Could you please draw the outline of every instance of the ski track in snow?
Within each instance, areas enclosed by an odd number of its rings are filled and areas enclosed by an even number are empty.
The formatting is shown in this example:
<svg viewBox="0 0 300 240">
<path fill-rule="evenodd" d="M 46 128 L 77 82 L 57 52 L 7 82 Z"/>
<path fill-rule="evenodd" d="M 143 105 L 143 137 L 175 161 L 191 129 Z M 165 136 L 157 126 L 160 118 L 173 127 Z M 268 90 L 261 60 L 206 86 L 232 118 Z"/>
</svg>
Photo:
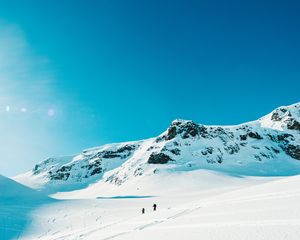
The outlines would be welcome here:
<svg viewBox="0 0 300 240">
<path fill-rule="evenodd" d="M 191 192 L 175 184 L 171 191 L 151 192 L 141 192 L 140 195 L 151 195 L 157 197 L 151 198 L 89 199 L 56 201 L 36 209 L 31 206 L 24 206 L 11 203 L 10 208 L 0 205 L 0 217 L 7 216 L 6 221 L 13 221 L 16 213 L 24 211 L 30 212 L 29 228 L 22 232 L 21 224 L 4 225 L 5 231 L 13 231 L 17 233 L 15 239 L 22 240 L 107 240 L 111 239 L 118 240 L 145 239 L 181 239 L 185 237 L 195 240 L 201 236 L 205 239 L 221 240 L 242 239 L 253 239 L 260 240 L 269 239 L 270 234 L 274 234 L 273 240 L 297 240 L 300 233 L 300 192 L 299 188 L 300 182 L 300 176 L 295 176 L 277 179 L 264 178 L 260 181 L 248 179 L 236 182 L 234 186 L 224 189 L 222 184 L 211 191 L 196 188 Z M 209 184 L 217 179 L 215 175 L 209 175 L 209 182 L 206 176 L 205 181 Z M 158 209 L 155 213 L 150 208 L 154 202 L 158 203 Z M 169 179 L 166 184 L 161 181 L 161 188 L 166 190 L 169 185 Z M 146 207 L 146 214 L 136 213 L 141 207 Z"/>
<path fill-rule="evenodd" d="M 200 191 L 200 196 L 181 191 L 183 190 L 178 188 L 177 195 L 164 196 L 152 198 L 114 199 L 63 201 L 42 207 L 43 211 L 37 210 L 31 213 L 30 232 L 20 236 L 17 240 L 82 240 L 86 239 L 90 240 L 97 239 L 102 240 L 117 239 L 121 240 L 138 239 L 141 233 L 147 239 L 164 239 L 160 234 L 171 235 L 173 239 L 179 239 L 180 233 L 185 231 L 191 239 L 198 239 L 193 235 L 189 236 L 193 232 L 213 235 L 212 239 L 233 239 L 229 237 L 222 238 L 211 233 L 212 229 L 223 231 L 231 236 L 233 229 L 239 229 L 238 231 L 248 231 L 251 237 L 254 232 L 264 237 L 255 239 L 265 239 L 269 231 L 277 231 L 279 235 L 273 239 L 284 239 L 285 233 L 290 232 L 288 239 L 296 239 L 296 234 L 300 233 L 300 209 L 298 205 L 300 198 L 300 191 L 298 187 L 300 183 L 300 176 L 295 176 L 259 183 L 243 187 L 243 184 L 233 189 L 223 190 L 207 196 Z M 153 201 L 158 202 L 159 209 L 155 212 L 147 210 L 145 215 L 134 213 L 126 208 L 136 205 L 137 208 L 144 205 L 149 206 Z M 14 204 L 10 210 L 4 206 L 0 206 L 0 217 L 5 209 L 10 220 L 15 216 L 8 214 L 26 210 L 33 210 L 31 207 Z M 75 225 L 78 217 L 83 219 L 93 217 L 92 221 Z M 21 232 L 18 225 L 6 226 L 6 230 Z M 65 222 L 69 224 L 65 226 L 59 226 Z M 39 227 L 44 225 L 46 226 L 39 231 Z M 173 230 L 178 233 L 172 236 Z M 100 212 L 93 213 L 100 208 Z M 290 214 L 285 211 L 292 211 Z M 125 210 L 129 212 L 122 213 Z M 275 215 L 271 216 L 273 211 Z M 157 233 L 160 237 L 156 237 Z"/>
<path fill-rule="evenodd" d="M 131 229 L 110 235 L 103 238 L 98 238 L 104 240 L 115 239 L 131 233 L 137 231 L 142 231 L 149 228 L 154 227 L 163 223 L 180 218 L 195 212 L 203 208 L 208 207 L 213 207 L 214 205 L 227 204 L 231 204 L 245 202 L 261 201 L 264 200 L 278 198 L 278 199 L 294 197 L 300 196 L 300 193 L 290 194 L 287 192 L 280 192 L 276 193 L 271 193 L 252 195 L 251 197 L 247 197 L 233 198 L 228 200 L 222 201 L 218 200 L 207 203 L 209 201 L 215 198 L 215 196 L 204 200 L 199 205 L 192 208 L 188 208 L 181 211 L 179 213 L 173 214 L 162 219 L 156 219 L 147 223 L 137 226 Z M 300 222 L 299 219 L 290 219 L 288 220 L 277 220 L 245 221 L 241 222 L 235 221 L 220 223 L 192 223 L 188 226 L 176 226 L 176 228 L 188 228 L 203 227 L 201 228 L 210 227 L 219 227 L 242 226 L 262 226 L 291 225 L 300 226 Z M 115 222 L 102 227 L 97 228 L 87 231 L 86 229 L 80 232 L 80 235 L 74 235 L 74 233 L 67 236 L 63 236 L 55 239 L 56 240 L 61 240 L 70 237 L 73 239 L 84 239 L 90 235 L 94 233 L 101 233 L 101 230 L 111 227 L 117 227 L 117 225 L 127 222 L 138 217 L 131 217 L 131 218 L 120 220 L 122 221 Z M 221 194 L 216 197 L 219 197 L 224 194 Z M 235 190 L 235 192 L 240 190 Z"/>
<path fill-rule="evenodd" d="M 300 103 L 280 107 L 258 120 L 233 126 L 212 126 L 197 124 L 188 120 L 174 120 L 168 129 L 157 137 L 139 141 L 110 144 L 84 150 L 79 155 L 49 158 L 37 164 L 33 170 L 15 177 L 16 181 L 41 191 L 33 190 L 0 175 L 0 240 L 7 240 L 8 236 L 26 240 L 67 240 L 122 239 L 126 240 L 139 239 L 163 239 L 167 237 L 174 240 L 183 238 L 196 239 L 200 236 L 204 239 L 250 239 L 263 240 L 272 238 L 293 240 L 300 236 L 300 189 L 300 175 L 292 176 L 300 173 L 299 149 L 300 141 L 299 123 L 300 119 Z M 148 211 L 153 202 L 158 203 L 159 208 L 156 212 Z M 23 204 L 20 199 L 34 200 L 32 204 Z M 139 210 L 146 207 L 146 214 L 142 215 Z M 46 195 L 63 200 L 57 202 Z"/>
<path fill-rule="evenodd" d="M 275 198 L 280 199 L 295 197 L 299 197 L 300 193 L 288 194 L 288 192 L 277 192 L 279 193 L 264 194 L 260 194 L 249 197 L 234 198 L 229 200 L 221 201 L 215 201 L 208 203 L 203 203 L 202 205 L 192 208 L 186 209 L 180 212 L 161 220 L 155 220 L 143 225 L 138 226 L 131 230 L 112 235 L 108 237 L 102 238 L 102 240 L 110 239 L 114 239 L 131 233 L 135 231 L 141 231 L 148 228 L 153 227 L 174 219 L 183 217 L 196 211 L 202 208 L 208 207 L 212 207 L 214 205 L 227 204 L 231 204 L 245 202 L 261 201 L 266 200 L 271 200 Z M 299 219 L 275 220 L 245 221 L 241 222 L 237 221 L 233 221 L 221 223 L 191 223 L 188 227 L 187 225 L 181 226 L 176 225 L 175 229 L 176 228 L 195 228 L 218 227 L 222 227 L 245 226 L 249 227 L 264 226 L 284 226 L 282 225 L 291 226 L 295 226 L 300 227 L 300 219 Z M 209 200 L 210 199 L 205 199 L 204 202 Z M 117 223 L 112 225 L 119 224 Z"/>
</svg>

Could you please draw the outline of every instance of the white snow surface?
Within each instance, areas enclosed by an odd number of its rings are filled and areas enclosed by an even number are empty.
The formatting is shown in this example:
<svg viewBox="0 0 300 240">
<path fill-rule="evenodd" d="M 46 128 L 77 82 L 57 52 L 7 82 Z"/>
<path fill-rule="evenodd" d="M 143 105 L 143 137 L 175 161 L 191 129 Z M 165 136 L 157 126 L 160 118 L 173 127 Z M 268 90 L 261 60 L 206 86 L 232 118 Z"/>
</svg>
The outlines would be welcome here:
<svg viewBox="0 0 300 240">
<path fill-rule="evenodd" d="M 33 170 L 15 177 L 14 180 L 27 186 L 26 187 L 4 177 L 0 177 L 0 240 L 20 239 L 25 240 L 68 240 L 79 239 L 96 240 L 121 239 L 125 240 L 144 239 L 189 239 L 228 240 L 253 239 L 298 240 L 300 235 L 300 152 L 300 103 L 288 106 L 280 107 L 258 120 L 234 126 L 207 126 L 184 120 L 175 120 L 166 131 L 156 138 L 132 142 L 110 144 L 85 150 L 74 156 L 48 158 L 35 166 Z M 159 208 L 154 213 L 152 206 L 155 202 Z M 146 214 L 141 213 L 142 208 L 146 208 Z M 48 199 L 44 194 L 50 195 Z"/>
<path fill-rule="evenodd" d="M 30 212 L 34 209 L 45 204 L 56 202 L 43 194 L 18 183 L 10 179 L 0 175 L 0 240 L 15 239 L 21 236 L 21 235 L 24 230 L 29 224 L 31 220 Z"/>
<path fill-rule="evenodd" d="M 99 182 L 110 184 L 121 185 L 128 181 L 132 181 L 136 178 L 142 178 L 147 175 L 152 175 L 160 171 L 177 172 L 190 171 L 200 169 L 207 169 L 240 175 L 255 176 L 284 176 L 300 174 L 300 102 L 289 106 L 277 108 L 269 114 L 258 120 L 234 126 L 210 126 L 198 124 L 185 120 L 174 120 L 167 130 L 157 137 L 139 141 L 109 144 L 84 150 L 79 154 L 73 156 L 48 158 L 35 166 L 33 170 L 15 177 L 15 180 L 30 187 L 43 191 L 49 194 L 65 191 L 83 189 L 92 184 Z M 165 160 L 164 164 L 150 163 L 151 156 L 159 156 L 158 161 Z"/>
<path fill-rule="evenodd" d="M 232 176 L 207 170 L 197 170 L 188 172 L 174 173 L 168 175 L 160 174 L 143 178 L 141 182 L 109 188 L 105 186 L 91 186 L 83 191 L 58 194 L 54 197 L 65 199 L 33 209 L 30 216 L 31 222 L 18 238 L 24 240 L 72 240 L 77 239 L 96 240 L 114 239 L 118 240 L 151 239 L 185 239 L 196 240 L 200 239 L 219 240 L 251 239 L 261 240 L 270 239 L 279 240 L 283 239 L 298 240 L 300 233 L 300 188 L 299 190 L 300 176 L 284 177 L 244 177 Z M 153 211 L 152 206 L 155 202 L 158 206 L 157 211 Z M 146 207 L 146 213 L 141 215 L 141 209 Z"/>
</svg>

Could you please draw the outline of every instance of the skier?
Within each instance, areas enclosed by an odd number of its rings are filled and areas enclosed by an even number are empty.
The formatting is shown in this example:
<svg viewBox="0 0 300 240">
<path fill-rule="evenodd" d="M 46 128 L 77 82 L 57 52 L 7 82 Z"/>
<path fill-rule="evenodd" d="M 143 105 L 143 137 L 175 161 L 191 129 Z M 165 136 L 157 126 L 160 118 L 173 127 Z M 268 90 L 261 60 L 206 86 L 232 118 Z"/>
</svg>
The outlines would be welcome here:
<svg viewBox="0 0 300 240">
<path fill-rule="evenodd" d="M 157 206 L 154 202 L 153 207 L 153 211 L 156 211 L 157 207 Z"/>
<path fill-rule="evenodd" d="M 145 214 L 145 208 L 142 208 L 142 214 Z"/>
</svg>

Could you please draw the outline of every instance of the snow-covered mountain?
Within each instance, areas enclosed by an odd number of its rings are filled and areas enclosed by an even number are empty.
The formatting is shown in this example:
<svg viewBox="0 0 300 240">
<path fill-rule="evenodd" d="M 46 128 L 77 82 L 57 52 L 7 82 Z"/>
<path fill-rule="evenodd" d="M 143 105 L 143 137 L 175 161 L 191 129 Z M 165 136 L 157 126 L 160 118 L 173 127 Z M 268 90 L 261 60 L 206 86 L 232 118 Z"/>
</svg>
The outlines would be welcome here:
<svg viewBox="0 0 300 240">
<path fill-rule="evenodd" d="M 300 220 L 299 193 L 300 174 L 300 103 L 292 105 L 276 109 L 269 114 L 255 121 L 233 126 L 210 126 L 198 124 L 192 121 L 180 120 L 173 121 L 166 131 L 154 138 L 132 142 L 110 144 L 85 150 L 74 156 L 50 158 L 38 164 L 30 171 L 14 178 L 19 182 L 44 191 L 52 197 L 43 199 L 44 194 L 20 185 L 6 178 L 0 176 L 0 237 L 5 240 L 18 239 L 26 240 L 41 239 L 118 239 L 122 240 L 135 239 L 164 239 L 168 238 L 177 239 L 187 238 L 199 240 L 199 236 L 209 239 L 242 239 L 247 236 L 251 239 L 291 239 L 299 239 Z M 158 211 L 152 211 L 153 203 L 157 203 Z M 141 214 L 141 208 L 146 208 L 146 214 Z"/>
<path fill-rule="evenodd" d="M 100 182 L 107 184 L 121 185 L 128 181 L 169 171 L 174 172 L 188 171 L 200 169 L 208 169 L 240 175 L 277 176 L 300 174 L 300 103 L 287 106 L 279 107 L 267 115 L 255 121 L 233 126 L 208 126 L 185 120 L 174 120 L 166 131 L 157 137 L 145 140 L 131 142 L 110 144 L 85 150 L 74 156 L 49 158 L 36 165 L 30 172 L 15 177 L 16 180 L 24 184 L 35 188 L 46 189 L 51 192 L 71 190 L 83 188 L 91 183 Z"/>
</svg>

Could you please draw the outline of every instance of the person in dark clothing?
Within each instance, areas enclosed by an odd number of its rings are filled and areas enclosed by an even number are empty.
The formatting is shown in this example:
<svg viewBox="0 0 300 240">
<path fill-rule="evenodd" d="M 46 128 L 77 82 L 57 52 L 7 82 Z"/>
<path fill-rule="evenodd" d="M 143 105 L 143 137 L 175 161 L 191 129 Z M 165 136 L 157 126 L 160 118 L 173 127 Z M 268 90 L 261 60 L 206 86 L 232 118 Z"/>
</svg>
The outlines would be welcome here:
<svg viewBox="0 0 300 240">
<path fill-rule="evenodd" d="M 145 214 L 145 208 L 142 208 L 142 214 Z"/>
<path fill-rule="evenodd" d="M 153 204 L 153 211 L 156 211 L 157 207 L 157 205 L 155 204 Z"/>
</svg>

